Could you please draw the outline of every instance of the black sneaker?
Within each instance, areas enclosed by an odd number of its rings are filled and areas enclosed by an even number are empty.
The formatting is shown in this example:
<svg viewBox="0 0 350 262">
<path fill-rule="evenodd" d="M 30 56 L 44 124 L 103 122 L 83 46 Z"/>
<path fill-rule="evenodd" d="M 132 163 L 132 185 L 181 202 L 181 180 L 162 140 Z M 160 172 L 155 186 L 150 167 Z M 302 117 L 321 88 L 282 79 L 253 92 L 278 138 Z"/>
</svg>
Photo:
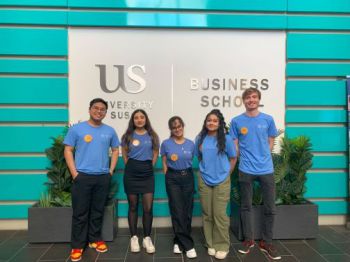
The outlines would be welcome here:
<svg viewBox="0 0 350 262">
<path fill-rule="evenodd" d="M 260 241 L 259 244 L 259 248 L 261 251 L 266 253 L 270 259 L 275 260 L 280 260 L 281 258 L 281 257 L 278 253 L 278 252 L 272 244 L 268 244 L 264 241 Z"/>
<path fill-rule="evenodd" d="M 238 252 L 240 252 L 242 254 L 247 254 L 251 251 L 249 250 L 254 247 L 255 243 L 253 240 L 244 240 L 246 241 L 242 242 L 241 246 L 239 247 Z"/>
</svg>

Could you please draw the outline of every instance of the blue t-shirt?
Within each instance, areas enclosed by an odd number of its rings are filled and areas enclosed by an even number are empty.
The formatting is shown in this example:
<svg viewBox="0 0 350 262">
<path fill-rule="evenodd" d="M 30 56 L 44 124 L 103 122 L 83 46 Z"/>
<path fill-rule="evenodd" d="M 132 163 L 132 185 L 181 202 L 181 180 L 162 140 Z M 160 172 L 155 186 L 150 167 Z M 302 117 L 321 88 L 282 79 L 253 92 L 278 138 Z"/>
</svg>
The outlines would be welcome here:
<svg viewBox="0 0 350 262">
<path fill-rule="evenodd" d="M 274 171 L 269 142 L 269 137 L 276 137 L 278 133 L 272 116 L 260 112 L 256 117 L 250 117 L 244 113 L 232 119 L 230 127 L 230 134 L 234 140 L 238 139 L 239 149 L 240 153 L 239 170 L 245 173 L 256 175 L 264 175 L 273 173 Z"/>
<path fill-rule="evenodd" d="M 152 160 L 153 158 L 153 151 L 152 140 L 150 136 L 147 132 L 145 134 L 141 135 L 140 135 L 134 132 L 132 135 L 131 141 L 129 145 L 127 146 L 129 147 L 128 158 L 130 158 L 141 161 Z M 123 143 L 122 146 L 126 146 Z"/>
<path fill-rule="evenodd" d="M 167 161 L 166 162 L 168 167 L 178 170 L 186 169 L 192 167 L 192 161 L 194 154 L 194 144 L 191 140 L 187 139 L 181 144 L 177 144 L 172 137 L 164 141 L 163 142 L 161 146 L 160 153 L 162 156 L 166 156 Z"/>
<path fill-rule="evenodd" d="M 66 145 L 71 146 L 75 148 L 75 163 L 77 171 L 93 175 L 97 175 L 109 173 L 109 147 L 115 148 L 119 147 L 119 139 L 114 129 L 107 125 L 103 124 L 97 127 L 92 127 L 87 121 L 76 124 L 70 127 L 63 143 Z"/>
<path fill-rule="evenodd" d="M 214 186 L 219 184 L 225 180 L 229 176 L 230 166 L 230 158 L 236 157 L 236 149 L 234 143 L 232 139 L 229 135 L 226 135 L 225 152 L 221 154 L 218 153 L 217 142 L 216 136 L 209 136 L 207 135 L 204 139 L 201 148 L 201 152 L 198 151 L 199 137 L 196 138 L 195 149 L 195 155 L 202 158 L 199 163 L 199 167 L 201 176 L 205 183 L 210 186 Z"/>
</svg>

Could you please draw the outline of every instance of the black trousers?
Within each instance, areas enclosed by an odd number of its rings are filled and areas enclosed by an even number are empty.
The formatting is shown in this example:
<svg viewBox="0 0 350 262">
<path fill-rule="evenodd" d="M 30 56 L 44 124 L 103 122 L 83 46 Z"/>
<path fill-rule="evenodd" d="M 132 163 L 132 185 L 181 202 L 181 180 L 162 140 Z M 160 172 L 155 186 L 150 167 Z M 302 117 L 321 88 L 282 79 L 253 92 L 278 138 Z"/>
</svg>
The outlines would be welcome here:
<svg viewBox="0 0 350 262">
<path fill-rule="evenodd" d="M 80 172 L 78 176 L 74 179 L 72 189 L 72 206 L 73 210 L 72 223 L 71 244 L 72 248 L 84 248 L 87 242 L 93 242 L 102 240 L 101 237 L 102 226 L 104 210 L 108 195 L 111 176 L 110 174 L 96 175 L 89 175 Z"/>
<path fill-rule="evenodd" d="M 191 236 L 191 229 L 193 206 L 194 184 L 194 179 L 192 169 L 188 169 L 183 171 L 178 171 L 168 168 L 166 175 L 166 189 L 168 196 L 173 229 L 175 235 L 174 240 L 174 244 L 178 244 L 181 249 L 187 251 L 193 248 L 194 244 L 193 240 Z"/>
</svg>

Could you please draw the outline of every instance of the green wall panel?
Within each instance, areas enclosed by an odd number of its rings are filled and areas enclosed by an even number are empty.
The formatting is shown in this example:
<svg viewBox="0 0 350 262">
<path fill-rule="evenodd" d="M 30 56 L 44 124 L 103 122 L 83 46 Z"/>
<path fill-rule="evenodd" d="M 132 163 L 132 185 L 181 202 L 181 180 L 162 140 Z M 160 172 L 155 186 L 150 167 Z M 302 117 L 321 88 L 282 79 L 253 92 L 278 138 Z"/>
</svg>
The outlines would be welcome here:
<svg viewBox="0 0 350 262">
<path fill-rule="evenodd" d="M 345 81 L 308 81 L 292 80 L 288 80 L 286 84 L 286 106 L 298 106 L 296 105 L 304 106 L 345 106 L 347 102 L 346 99 L 346 94 Z"/>
<path fill-rule="evenodd" d="M 308 30 L 312 29 L 317 30 L 350 30 L 350 17 L 344 16 L 319 16 L 311 15 L 313 16 L 297 15 L 288 15 L 287 22 L 288 26 L 287 26 L 289 30 L 293 29 L 294 30 L 303 29 Z"/>
<path fill-rule="evenodd" d="M 4 139 L 0 148 L 0 152 L 4 153 L 9 152 L 44 152 L 45 149 L 51 146 L 52 142 L 51 137 L 55 137 L 61 134 L 64 128 L 62 127 L 41 127 L 37 126 L 33 127 L 9 126 L 0 126 L 0 136 L 7 139 Z"/>
<path fill-rule="evenodd" d="M 348 174 L 345 172 L 338 172 L 336 173 L 307 173 L 307 180 L 306 185 L 307 191 L 304 197 L 311 198 L 340 198 L 344 197 L 344 198 L 348 196 Z"/>
<path fill-rule="evenodd" d="M 324 13 L 336 12 L 343 13 L 350 12 L 350 2 L 347 0 L 309 0 L 305 1 L 295 0 L 288 0 L 288 11 L 291 12 L 326 12 Z"/>
<path fill-rule="evenodd" d="M 301 135 L 307 136 L 311 139 L 312 147 L 312 151 L 319 151 L 323 152 L 328 151 L 348 151 L 347 140 L 347 127 L 286 127 L 286 135 L 292 138 Z"/>
<path fill-rule="evenodd" d="M 341 59 L 350 59 L 350 34 L 331 34 L 317 33 L 319 34 L 311 33 L 287 33 L 287 58 L 290 59 Z"/>
<path fill-rule="evenodd" d="M 44 170 L 51 165 L 48 159 L 44 156 L 37 156 L 39 157 L 31 156 L 0 156 L 0 170 Z M 0 178 L 1 180 L 1 175 Z"/>
<path fill-rule="evenodd" d="M 328 77 L 344 77 L 349 74 L 350 70 L 350 63 L 313 63 L 305 62 L 301 63 L 289 62 L 288 64 L 287 62 L 287 67 L 286 72 L 287 76 L 306 76 L 313 77 L 311 76 Z"/>
<path fill-rule="evenodd" d="M 0 108 L 0 121 L 7 122 L 68 122 L 68 109 L 64 109 L 32 108 Z"/>
<path fill-rule="evenodd" d="M 236 28 L 259 29 L 281 29 L 286 28 L 286 17 L 283 15 L 250 15 L 236 14 L 232 15 L 206 14 L 193 13 L 191 14 L 169 13 L 163 13 L 135 12 L 131 13 L 123 12 L 99 12 L 77 11 L 71 11 L 68 15 L 68 24 L 71 26 L 116 26 L 123 27 L 127 26 L 134 27 L 165 27 L 188 28 Z"/>
<path fill-rule="evenodd" d="M 68 0 L 69 7 L 99 8 L 107 8 L 130 9 L 164 9 L 187 10 L 201 10 L 206 11 L 213 10 L 232 11 L 230 10 L 245 11 L 285 11 L 287 7 L 287 0 L 267 0 L 263 1 L 259 0 L 252 0 L 248 2 L 243 0 L 233 1 L 200 0 L 174 0 L 176 1 L 166 0 L 161 1 L 157 0 L 151 0 L 145 1 L 141 0 L 133 1 L 124 1 L 102 0 L 97 1 L 91 0 Z"/>
<path fill-rule="evenodd" d="M 18 28 L 0 28 L 0 55 L 22 55 L 45 56 L 66 56 L 68 53 L 68 38 L 66 29 L 40 29 Z"/>
<path fill-rule="evenodd" d="M 0 99 L 0 103 L 7 104 L 68 104 L 68 78 L 54 78 L 56 77 L 48 78 L 24 78 L 4 77 L 0 77 L 0 88 L 1 94 Z"/>
<path fill-rule="evenodd" d="M 346 215 L 348 212 L 348 203 L 345 201 L 313 201 L 314 203 L 318 205 L 318 209 L 319 215 Z"/>
<path fill-rule="evenodd" d="M 348 168 L 348 160 L 347 156 L 343 155 L 339 155 L 331 156 L 323 155 L 321 156 L 313 156 L 313 161 L 312 159 L 313 165 L 312 163 L 312 168 L 317 169 L 344 169 Z"/>
<path fill-rule="evenodd" d="M 35 74 L 68 74 L 68 61 L 60 60 L 35 60 L 13 59 L 0 59 L 0 73 L 12 73 Z"/>
<path fill-rule="evenodd" d="M 1 0 L 0 5 L 1 6 L 31 6 L 50 7 L 66 7 L 67 5 L 67 0 L 49 0 L 51 1 L 45 0 L 24 0 L 26 1 L 20 0 Z"/>
<path fill-rule="evenodd" d="M 15 205 L 1 205 L 0 203 L 0 219 L 27 219 L 28 215 L 28 208 L 32 206 L 30 205 L 25 204 Z"/>
<path fill-rule="evenodd" d="M 58 11 L 36 10 L 0 10 L 0 24 L 20 24 L 43 25 L 67 25 L 67 11 Z"/>
<path fill-rule="evenodd" d="M 40 199 L 41 194 L 45 191 L 46 187 L 44 184 L 47 180 L 46 174 L 32 174 L 28 175 L 10 174 L 0 174 L 0 184 L 5 185 L 0 192 L 0 199 L 3 201 L 36 201 Z"/>
<path fill-rule="evenodd" d="M 326 109 L 324 110 L 287 110 L 286 113 L 286 123 L 345 123 L 347 120 L 347 111 L 345 110 L 336 110 Z"/>
</svg>

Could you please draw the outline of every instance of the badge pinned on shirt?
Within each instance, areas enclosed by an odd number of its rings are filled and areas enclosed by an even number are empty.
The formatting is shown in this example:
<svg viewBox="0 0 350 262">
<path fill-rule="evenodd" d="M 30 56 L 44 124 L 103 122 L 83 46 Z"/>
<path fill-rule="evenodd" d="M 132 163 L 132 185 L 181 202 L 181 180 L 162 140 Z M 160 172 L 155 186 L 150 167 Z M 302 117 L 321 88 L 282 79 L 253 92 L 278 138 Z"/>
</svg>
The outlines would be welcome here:
<svg viewBox="0 0 350 262">
<path fill-rule="evenodd" d="M 137 139 L 133 139 L 132 144 L 135 146 L 139 146 L 140 145 L 140 141 Z"/>
<path fill-rule="evenodd" d="M 88 134 L 84 136 L 84 141 L 88 143 L 90 143 L 93 139 L 94 138 L 90 135 Z"/>
<path fill-rule="evenodd" d="M 177 161 L 178 159 L 178 155 L 176 154 L 172 154 L 170 157 L 171 160 L 173 161 Z"/>
<path fill-rule="evenodd" d="M 242 127 L 240 131 L 242 133 L 240 134 L 246 135 L 248 132 L 248 128 L 246 127 Z"/>
</svg>

